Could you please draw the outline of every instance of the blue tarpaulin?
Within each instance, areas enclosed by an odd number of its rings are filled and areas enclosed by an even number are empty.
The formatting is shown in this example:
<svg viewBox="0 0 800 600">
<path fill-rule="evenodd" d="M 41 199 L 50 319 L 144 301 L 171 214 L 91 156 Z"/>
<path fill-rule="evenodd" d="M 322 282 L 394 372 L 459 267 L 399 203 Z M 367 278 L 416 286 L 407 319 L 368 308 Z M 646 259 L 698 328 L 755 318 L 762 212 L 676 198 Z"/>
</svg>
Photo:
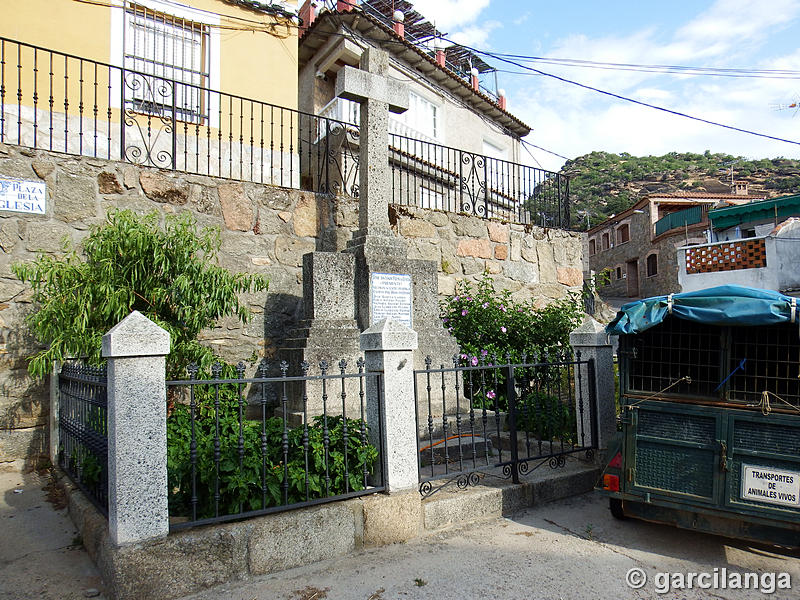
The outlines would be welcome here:
<svg viewBox="0 0 800 600">
<path fill-rule="evenodd" d="M 738 325 L 753 326 L 795 322 L 800 316 L 796 310 L 800 302 L 793 298 L 774 291 L 733 285 L 725 285 L 697 291 L 648 298 L 623 305 L 615 318 L 606 328 L 608 333 L 614 335 L 639 333 L 659 324 L 669 314 L 677 318 L 714 325 Z"/>
</svg>

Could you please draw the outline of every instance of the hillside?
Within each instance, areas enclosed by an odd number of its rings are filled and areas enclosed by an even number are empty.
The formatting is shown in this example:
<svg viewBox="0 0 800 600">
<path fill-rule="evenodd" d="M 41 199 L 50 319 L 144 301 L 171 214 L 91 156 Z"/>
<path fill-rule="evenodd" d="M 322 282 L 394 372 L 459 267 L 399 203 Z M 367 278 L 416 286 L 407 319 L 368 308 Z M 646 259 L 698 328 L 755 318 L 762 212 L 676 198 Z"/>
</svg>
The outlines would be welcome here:
<svg viewBox="0 0 800 600">
<path fill-rule="evenodd" d="M 577 227 L 583 230 L 587 225 L 584 211 L 588 211 L 591 225 L 598 224 L 611 215 L 624 211 L 646 194 L 686 191 L 717 193 L 729 193 L 731 189 L 731 166 L 734 180 L 748 183 L 750 193 L 764 192 L 769 197 L 800 193 L 800 160 L 780 158 L 752 160 L 707 151 L 703 154 L 671 152 L 662 156 L 637 157 L 624 153 L 593 152 L 566 162 L 561 172 L 570 176 L 570 193 L 573 203 L 573 218 Z"/>
</svg>

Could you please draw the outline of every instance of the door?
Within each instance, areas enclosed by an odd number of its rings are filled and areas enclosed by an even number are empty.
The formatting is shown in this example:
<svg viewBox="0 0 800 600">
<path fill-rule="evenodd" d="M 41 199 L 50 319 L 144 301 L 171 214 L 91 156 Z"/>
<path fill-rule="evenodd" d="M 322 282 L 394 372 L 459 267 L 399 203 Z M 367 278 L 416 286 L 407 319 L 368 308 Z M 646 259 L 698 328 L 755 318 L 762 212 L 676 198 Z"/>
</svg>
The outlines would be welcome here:
<svg viewBox="0 0 800 600">
<path fill-rule="evenodd" d="M 627 293 L 629 297 L 639 297 L 639 282 L 638 263 L 638 259 L 629 261 L 626 264 Z"/>
</svg>

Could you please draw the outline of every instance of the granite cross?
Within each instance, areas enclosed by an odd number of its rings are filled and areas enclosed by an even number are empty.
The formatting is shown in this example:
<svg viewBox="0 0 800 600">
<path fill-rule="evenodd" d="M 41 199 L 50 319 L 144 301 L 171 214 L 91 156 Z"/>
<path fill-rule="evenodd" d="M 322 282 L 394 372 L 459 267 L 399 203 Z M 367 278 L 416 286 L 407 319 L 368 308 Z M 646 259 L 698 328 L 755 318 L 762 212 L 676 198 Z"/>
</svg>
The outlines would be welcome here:
<svg viewBox="0 0 800 600">
<path fill-rule="evenodd" d="M 389 62 L 388 53 L 379 49 L 370 47 L 363 51 L 359 68 L 345 66 L 336 77 L 336 96 L 360 103 L 359 196 L 359 227 L 361 235 L 389 229 L 388 206 L 391 200 L 391 175 L 389 166 L 388 112 L 401 113 L 408 109 L 409 94 L 407 85 L 388 76 Z"/>
</svg>

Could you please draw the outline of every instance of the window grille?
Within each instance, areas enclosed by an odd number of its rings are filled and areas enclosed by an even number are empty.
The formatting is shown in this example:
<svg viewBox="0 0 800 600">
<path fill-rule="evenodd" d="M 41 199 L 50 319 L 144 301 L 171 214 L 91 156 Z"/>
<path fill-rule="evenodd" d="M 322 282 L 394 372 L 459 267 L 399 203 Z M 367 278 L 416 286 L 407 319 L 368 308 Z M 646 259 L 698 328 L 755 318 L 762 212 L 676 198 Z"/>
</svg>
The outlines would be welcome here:
<svg viewBox="0 0 800 600">
<path fill-rule="evenodd" d="M 136 5 L 129 5 L 125 11 L 124 68 L 144 74 L 126 82 L 125 89 L 126 108 L 139 112 L 160 115 L 171 115 L 174 102 L 176 119 L 195 123 L 199 123 L 208 117 L 207 89 L 209 77 L 209 42 L 210 34 L 208 26 L 158 12 Z"/>
</svg>

